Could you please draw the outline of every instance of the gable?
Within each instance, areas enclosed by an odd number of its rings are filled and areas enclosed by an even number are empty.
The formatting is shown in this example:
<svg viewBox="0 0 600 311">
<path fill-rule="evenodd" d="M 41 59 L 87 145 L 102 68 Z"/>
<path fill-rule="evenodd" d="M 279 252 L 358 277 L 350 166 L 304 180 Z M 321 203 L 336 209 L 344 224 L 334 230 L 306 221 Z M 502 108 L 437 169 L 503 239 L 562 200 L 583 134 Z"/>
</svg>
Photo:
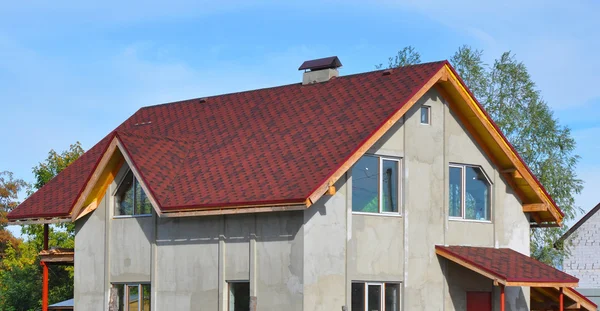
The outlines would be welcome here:
<svg viewBox="0 0 600 311">
<path fill-rule="evenodd" d="M 123 156 L 137 172 L 136 177 L 146 185 L 145 191 L 153 198 L 157 211 L 167 215 L 204 214 L 209 213 L 263 211 L 306 208 L 330 191 L 335 182 L 431 88 L 436 87 L 464 117 L 463 123 L 471 124 L 479 143 L 486 148 L 496 165 L 507 171 L 527 208 L 533 203 L 537 210 L 524 210 L 536 214 L 539 223 L 552 222 L 560 223 L 562 217 L 559 210 L 499 131 L 466 89 L 447 62 L 438 62 L 336 78 L 328 82 L 306 85 L 297 84 L 260 90 L 237 93 L 144 108 L 140 110 L 115 130 L 111 148 L 105 140 L 100 147 L 93 147 L 94 153 L 84 158 L 96 165 L 87 165 L 76 175 L 72 170 L 59 174 L 58 179 L 68 180 L 75 186 L 62 191 L 66 194 L 58 201 L 42 187 L 33 201 L 27 200 L 8 215 L 11 220 L 39 217 L 69 217 L 74 218 L 93 201 L 94 193 L 103 187 L 96 184 L 110 175 L 106 170 L 117 143 Z M 57 214 L 47 214 L 52 209 Z"/>
</svg>

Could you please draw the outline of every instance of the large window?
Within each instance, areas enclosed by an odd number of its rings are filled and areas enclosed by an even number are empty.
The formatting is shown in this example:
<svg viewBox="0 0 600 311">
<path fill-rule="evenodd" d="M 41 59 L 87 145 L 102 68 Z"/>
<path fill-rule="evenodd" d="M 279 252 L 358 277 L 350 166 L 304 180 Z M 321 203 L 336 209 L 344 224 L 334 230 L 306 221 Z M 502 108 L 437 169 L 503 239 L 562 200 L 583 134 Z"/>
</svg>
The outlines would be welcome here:
<svg viewBox="0 0 600 311">
<path fill-rule="evenodd" d="M 229 282 L 229 311 L 245 311 L 249 310 L 250 306 L 250 291 L 249 282 Z"/>
<path fill-rule="evenodd" d="M 113 286 L 117 292 L 117 303 L 119 311 L 151 311 L 151 291 L 150 284 L 113 284 Z"/>
<path fill-rule="evenodd" d="M 375 213 L 399 213 L 400 209 L 400 161 L 396 159 L 365 155 L 356 163 L 352 169 L 352 209 L 354 212 Z"/>
<path fill-rule="evenodd" d="M 491 183 L 482 169 L 476 166 L 451 164 L 449 170 L 449 215 L 451 218 L 488 221 L 491 220 Z"/>
<path fill-rule="evenodd" d="M 152 206 L 141 186 L 133 174 L 131 170 L 129 170 L 119 185 L 115 194 L 115 215 L 119 216 L 148 215 L 152 214 Z"/>
<path fill-rule="evenodd" d="M 400 311 L 400 286 L 398 283 L 360 282 L 352 282 L 352 289 L 351 297 L 352 303 L 351 311 L 370 311 L 374 310 L 381 311 Z"/>
</svg>

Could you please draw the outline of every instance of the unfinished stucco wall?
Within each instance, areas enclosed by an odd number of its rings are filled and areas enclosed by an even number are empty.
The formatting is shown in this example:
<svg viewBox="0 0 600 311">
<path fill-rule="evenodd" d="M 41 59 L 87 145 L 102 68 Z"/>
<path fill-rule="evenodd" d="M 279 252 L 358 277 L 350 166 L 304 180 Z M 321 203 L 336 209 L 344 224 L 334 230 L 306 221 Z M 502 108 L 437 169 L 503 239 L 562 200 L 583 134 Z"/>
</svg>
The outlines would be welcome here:
<svg viewBox="0 0 600 311">
<path fill-rule="evenodd" d="M 405 284 L 403 305 L 405 310 L 419 310 L 426 306 L 428 310 L 442 310 L 444 303 L 443 294 L 444 282 L 444 275 L 434 249 L 435 245 L 444 244 L 444 231 L 446 216 L 444 194 L 447 165 L 444 155 L 444 107 L 436 91 L 429 91 L 408 111 L 405 117 L 404 133 L 405 173 L 405 242 Z M 420 125 L 420 107 L 425 104 L 431 107 L 431 125 Z"/>
<path fill-rule="evenodd" d="M 347 188 L 344 177 L 335 184 L 337 191 L 334 196 L 325 196 L 304 212 L 304 253 L 303 257 L 304 267 L 304 289 L 303 310 L 341 310 L 342 306 L 346 305 L 346 250 L 347 228 Z"/>
<path fill-rule="evenodd" d="M 155 310 L 227 310 L 228 281 L 250 281 L 252 294 L 256 295 L 259 310 L 302 310 L 303 248 L 302 226 L 304 221 L 303 212 L 271 213 L 165 219 L 158 219 L 156 249 L 156 266 L 154 270 L 153 287 L 156 291 Z"/>
<path fill-rule="evenodd" d="M 81 310 L 100 311 L 105 310 L 105 245 L 106 208 L 107 200 L 103 199 L 96 210 L 90 214 L 75 222 L 75 233 L 76 237 L 75 242 L 74 281 L 74 302 L 75 310 Z"/>
</svg>

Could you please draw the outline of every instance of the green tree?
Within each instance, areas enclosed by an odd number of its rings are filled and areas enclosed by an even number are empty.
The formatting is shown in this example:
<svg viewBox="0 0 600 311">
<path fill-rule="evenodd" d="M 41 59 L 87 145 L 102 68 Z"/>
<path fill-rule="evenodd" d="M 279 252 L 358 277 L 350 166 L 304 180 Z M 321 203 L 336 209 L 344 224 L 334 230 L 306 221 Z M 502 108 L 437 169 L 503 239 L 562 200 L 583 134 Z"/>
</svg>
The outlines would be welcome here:
<svg viewBox="0 0 600 311">
<path fill-rule="evenodd" d="M 10 231 L 6 230 L 7 221 L 6 214 L 16 207 L 18 204 L 18 193 L 28 186 L 22 179 L 15 179 L 13 173 L 6 171 L 4 171 L 0 173 L 0 260 L 4 257 L 7 247 L 11 245 L 16 248 L 20 242 L 20 240 L 14 237 Z M 3 263 L 4 262 L 0 262 L 0 269 Z"/>
<path fill-rule="evenodd" d="M 7 249 L 7 257 L 2 263 L 7 266 L 0 271 L 0 309 L 5 310 L 38 310 L 41 305 L 41 277 L 42 273 L 37 254 L 43 249 L 43 225 L 30 225 L 22 227 L 22 233 L 27 237 L 25 242 L 17 247 L 10 245 Z M 34 188 L 39 189 L 60 172 L 82 155 L 84 151 L 78 142 L 65 151 L 59 153 L 53 150 L 49 151 L 47 159 L 33 168 L 35 179 Z M 73 298 L 73 267 L 49 265 L 49 299 L 51 303 Z M 49 227 L 49 243 L 50 247 L 74 248 L 74 224 L 68 224 L 54 225 Z M 16 204 L 12 204 L 13 209 Z"/>
<path fill-rule="evenodd" d="M 515 55 L 510 52 L 504 52 L 491 66 L 482 61 L 483 51 L 466 46 L 461 46 L 451 59 L 451 63 L 473 93 L 547 190 L 565 214 L 565 223 L 573 219 L 580 210 L 574 203 L 574 195 L 581 192 L 584 183 L 574 174 L 579 158 L 575 153 L 575 141 L 568 127 L 560 124 L 532 79 L 525 65 L 516 59 Z M 553 243 L 569 228 L 565 225 L 559 228 L 532 229 L 531 240 L 531 255 L 541 261 L 558 266 L 569 248 L 554 249 Z M 395 59 L 390 58 L 390 67 L 396 67 L 397 60 L 419 60 L 402 64 L 404 65 L 420 63 L 420 56 L 411 46 L 403 49 Z"/>
</svg>

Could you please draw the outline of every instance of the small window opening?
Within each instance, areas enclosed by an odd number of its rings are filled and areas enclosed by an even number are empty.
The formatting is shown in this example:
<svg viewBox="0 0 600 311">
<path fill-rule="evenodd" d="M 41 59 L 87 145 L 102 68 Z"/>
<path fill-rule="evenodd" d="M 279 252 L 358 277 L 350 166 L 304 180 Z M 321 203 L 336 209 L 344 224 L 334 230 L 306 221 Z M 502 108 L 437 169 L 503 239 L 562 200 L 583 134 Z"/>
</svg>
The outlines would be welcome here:
<svg viewBox="0 0 600 311">
<path fill-rule="evenodd" d="M 249 282 L 229 282 L 229 311 L 246 311 L 250 309 L 250 291 Z"/>
<path fill-rule="evenodd" d="M 431 112 L 430 106 L 421 106 L 420 111 L 421 115 L 421 119 L 420 123 L 423 124 L 430 124 Z"/>
<path fill-rule="evenodd" d="M 131 170 L 129 170 L 123 179 L 115 194 L 115 215 L 120 216 L 149 215 L 152 213 L 152 204 L 139 183 L 133 174 Z"/>
</svg>

